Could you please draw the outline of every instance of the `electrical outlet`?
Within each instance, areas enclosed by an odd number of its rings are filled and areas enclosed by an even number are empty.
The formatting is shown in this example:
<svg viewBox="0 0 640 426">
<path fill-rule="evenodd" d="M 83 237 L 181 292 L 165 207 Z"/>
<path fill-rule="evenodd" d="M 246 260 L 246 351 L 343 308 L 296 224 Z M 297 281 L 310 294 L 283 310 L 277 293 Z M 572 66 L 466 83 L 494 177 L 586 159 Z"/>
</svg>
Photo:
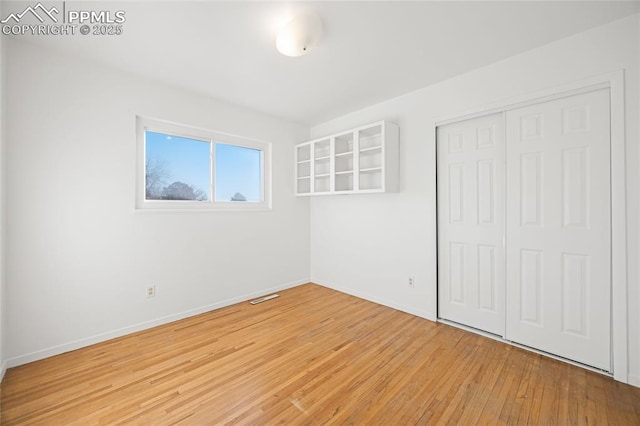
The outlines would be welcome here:
<svg viewBox="0 0 640 426">
<path fill-rule="evenodd" d="M 408 280 L 408 286 L 412 288 L 415 287 L 414 279 L 413 277 L 409 277 Z"/>
<path fill-rule="evenodd" d="M 147 287 L 147 298 L 150 298 L 155 297 L 156 291 L 156 287 L 154 286 L 156 285 Z"/>
</svg>

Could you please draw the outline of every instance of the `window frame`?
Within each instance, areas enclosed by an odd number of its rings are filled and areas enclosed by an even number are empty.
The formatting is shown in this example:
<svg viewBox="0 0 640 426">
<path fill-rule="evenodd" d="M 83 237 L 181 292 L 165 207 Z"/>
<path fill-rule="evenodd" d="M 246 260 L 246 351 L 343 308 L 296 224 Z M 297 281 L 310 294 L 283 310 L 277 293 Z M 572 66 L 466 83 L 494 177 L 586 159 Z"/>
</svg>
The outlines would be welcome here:
<svg viewBox="0 0 640 426">
<path fill-rule="evenodd" d="M 271 201 L 271 143 L 249 138 L 161 120 L 136 116 L 136 166 L 137 172 L 135 210 L 140 211 L 258 211 L 272 210 Z M 180 137 L 197 140 L 210 143 L 210 160 L 209 201 L 181 200 L 147 200 L 145 188 L 146 164 L 146 142 L 145 135 L 147 131 L 155 132 Z M 262 201 L 216 201 L 215 187 L 216 163 L 216 143 L 258 150 L 262 152 L 261 159 L 261 189 Z"/>
</svg>

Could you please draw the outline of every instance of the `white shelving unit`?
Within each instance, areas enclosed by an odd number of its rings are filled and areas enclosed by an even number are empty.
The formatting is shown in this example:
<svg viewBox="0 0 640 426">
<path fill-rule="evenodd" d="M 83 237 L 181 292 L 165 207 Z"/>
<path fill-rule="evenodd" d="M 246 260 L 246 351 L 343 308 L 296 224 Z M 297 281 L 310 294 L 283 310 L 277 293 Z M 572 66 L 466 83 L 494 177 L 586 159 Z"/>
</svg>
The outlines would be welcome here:
<svg viewBox="0 0 640 426">
<path fill-rule="evenodd" d="M 389 122 L 381 121 L 350 130 L 296 145 L 296 195 L 301 196 L 335 194 L 398 192 L 399 132 L 398 126 Z"/>
<path fill-rule="evenodd" d="M 303 144 L 296 147 L 296 193 L 302 195 L 311 193 L 311 144 Z"/>
<path fill-rule="evenodd" d="M 333 136 L 334 146 L 334 179 L 333 192 L 348 192 L 354 190 L 354 160 L 355 156 L 354 152 L 355 140 L 353 131 Z"/>
<path fill-rule="evenodd" d="M 311 192 L 314 193 L 328 193 L 331 189 L 331 154 L 332 148 L 331 139 L 327 138 L 318 140 L 313 143 L 313 160 L 312 173 L 314 178 L 312 183 Z"/>
</svg>

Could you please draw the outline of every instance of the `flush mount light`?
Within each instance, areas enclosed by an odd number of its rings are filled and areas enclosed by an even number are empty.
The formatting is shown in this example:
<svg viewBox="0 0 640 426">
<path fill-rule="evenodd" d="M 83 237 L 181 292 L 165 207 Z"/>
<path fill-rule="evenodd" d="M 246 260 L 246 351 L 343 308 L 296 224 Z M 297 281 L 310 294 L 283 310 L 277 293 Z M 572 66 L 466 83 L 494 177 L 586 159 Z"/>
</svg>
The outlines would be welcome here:
<svg viewBox="0 0 640 426">
<path fill-rule="evenodd" d="M 284 55 L 294 57 L 301 56 L 307 53 L 312 46 L 317 42 L 322 34 L 322 22 L 317 14 L 308 13 L 297 16 L 280 29 L 276 41 L 276 46 L 279 52 Z"/>
</svg>

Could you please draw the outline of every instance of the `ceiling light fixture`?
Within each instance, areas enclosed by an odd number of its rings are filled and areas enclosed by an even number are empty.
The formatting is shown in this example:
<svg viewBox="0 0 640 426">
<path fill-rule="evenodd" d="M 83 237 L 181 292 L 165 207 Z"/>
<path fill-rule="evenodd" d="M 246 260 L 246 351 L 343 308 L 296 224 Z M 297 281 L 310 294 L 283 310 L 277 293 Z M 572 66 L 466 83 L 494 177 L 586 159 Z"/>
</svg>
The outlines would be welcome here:
<svg viewBox="0 0 640 426">
<path fill-rule="evenodd" d="M 322 34 L 322 22 L 318 15 L 311 13 L 307 13 L 296 17 L 290 21 L 283 27 L 279 30 L 276 42 L 276 46 L 279 52 L 287 56 L 294 57 L 301 56 L 307 53 L 312 46 L 318 41 Z"/>
</svg>

